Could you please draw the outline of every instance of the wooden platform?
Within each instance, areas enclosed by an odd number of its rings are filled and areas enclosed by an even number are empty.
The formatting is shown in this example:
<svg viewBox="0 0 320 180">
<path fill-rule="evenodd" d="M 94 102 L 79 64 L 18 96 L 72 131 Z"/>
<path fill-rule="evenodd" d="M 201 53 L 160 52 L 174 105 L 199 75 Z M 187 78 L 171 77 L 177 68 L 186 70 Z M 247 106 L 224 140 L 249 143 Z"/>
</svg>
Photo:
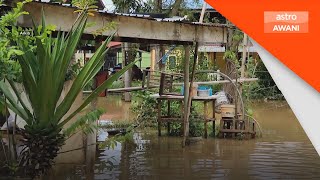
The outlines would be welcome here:
<svg viewBox="0 0 320 180">
<path fill-rule="evenodd" d="M 151 97 L 156 99 L 171 100 L 183 100 L 184 98 L 184 96 L 182 95 L 161 95 L 161 96 L 158 94 L 154 94 L 149 97 Z M 210 96 L 205 96 L 207 97 L 200 96 L 196 96 L 192 97 L 192 100 L 197 101 L 209 101 L 216 100 L 218 96 L 217 95 L 214 95 Z"/>
<path fill-rule="evenodd" d="M 219 137 L 222 138 L 229 137 L 234 138 L 241 134 L 247 139 L 254 138 L 256 133 L 255 130 L 255 123 L 247 119 L 243 119 L 227 118 L 222 118 L 220 124 Z"/>
<path fill-rule="evenodd" d="M 123 92 L 127 92 L 136 91 L 143 90 L 147 89 L 144 87 L 140 87 L 140 86 L 138 87 L 134 87 L 120 88 L 112 89 L 108 89 L 107 92 L 116 92 L 114 93 L 119 92 L 117 93 Z M 147 87 L 150 88 L 156 88 L 159 86 L 149 86 L 151 87 Z"/>
<path fill-rule="evenodd" d="M 179 122 L 184 123 L 184 116 L 178 117 L 175 115 L 171 114 L 170 103 L 172 101 L 179 101 L 181 104 L 181 112 L 184 112 L 183 106 L 184 96 L 182 95 L 164 95 L 154 94 L 150 97 L 157 99 L 158 123 L 158 135 L 161 136 L 161 123 L 167 123 L 167 128 L 168 134 L 170 131 L 170 123 L 173 122 Z M 209 137 L 208 136 L 208 128 L 207 123 L 212 121 L 213 125 L 213 129 L 212 130 L 214 134 L 215 132 L 215 122 L 216 118 L 215 117 L 215 113 L 213 113 L 212 117 L 208 117 L 208 103 L 212 102 L 213 112 L 215 112 L 215 102 L 218 96 L 214 95 L 212 96 L 205 96 L 207 97 L 200 96 L 196 96 L 192 97 L 192 101 L 202 101 L 204 104 L 204 112 L 203 119 L 197 122 L 202 123 L 204 123 L 205 127 L 205 138 Z M 167 101 L 168 105 L 168 109 L 167 114 L 166 116 L 161 116 L 162 112 L 161 105 L 163 101 Z"/>
</svg>

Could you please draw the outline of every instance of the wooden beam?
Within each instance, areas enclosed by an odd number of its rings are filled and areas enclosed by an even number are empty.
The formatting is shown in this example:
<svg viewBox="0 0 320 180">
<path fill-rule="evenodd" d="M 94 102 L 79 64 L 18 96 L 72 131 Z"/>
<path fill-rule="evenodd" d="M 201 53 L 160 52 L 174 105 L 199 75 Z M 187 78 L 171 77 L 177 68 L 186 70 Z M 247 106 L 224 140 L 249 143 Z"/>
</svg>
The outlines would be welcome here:
<svg viewBox="0 0 320 180">
<path fill-rule="evenodd" d="M 98 29 L 105 27 L 108 23 L 113 22 L 116 24 L 116 36 L 122 41 L 132 42 L 135 41 L 140 41 L 144 40 L 149 42 L 154 41 L 159 41 L 159 44 L 173 43 L 180 44 L 190 44 L 195 41 L 203 43 L 226 43 L 225 25 L 205 25 L 182 22 L 178 22 L 158 21 L 152 18 L 142 17 L 135 17 L 110 13 L 101 12 L 92 17 L 88 17 L 88 23 L 94 23 L 94 25 L 85 29 L 85 34 L 92 34 Z M 76 9 L 72 7 L 68 7 L 55 4 L 35 2 L 25 4 L 24 8 L 30 15 L 23 15 L 20 19 L 19 17 L 18 25 L 22 27 L 33 27 L 31 17 L 32 16 L 36 24 L 40 24 L 41 20 L 41 9 L 43 8 L 46 18 L 46 23 L 56 25 L 56 29 L 63 31 L 69 31 L 73 23 L 77 17 L 77 13 L 73 13 Z M 105 31 L 100 35 L 105 36 L 109 36 L 113 34 L 114 30 Z"/>
<path fill-rule="evenodd" d="M 108 89 L 107 92 L 126 92 L 137 91 L 147 89 L 143 87 L 128 87 L 126 88 L 120 88 L 112 89 Z M 159 86 L 149 86 L 151 87 L 147 87 L 150 88 L 156 88 Z"/>
<path fill-rule="evenodd" d="M 223 84 L 230 83 L 230 81 L 228 80 L 222 80 L 218 81 L 212 81 L 198 82 L 194 82 L 194 84 L 200 85 L 204 85 L 219 84 Z M 260 79 L 256 78 L 241 78 L 237 80 L 235 79 L 234 79 L 231 81 L 235 83 L 236 82 L 240 83 L 245 82 L 250 82 L 257 81 Z M 184 84 L 185 83 L 173 83 L 173 86 L 180 86 Z"/>
</svg>

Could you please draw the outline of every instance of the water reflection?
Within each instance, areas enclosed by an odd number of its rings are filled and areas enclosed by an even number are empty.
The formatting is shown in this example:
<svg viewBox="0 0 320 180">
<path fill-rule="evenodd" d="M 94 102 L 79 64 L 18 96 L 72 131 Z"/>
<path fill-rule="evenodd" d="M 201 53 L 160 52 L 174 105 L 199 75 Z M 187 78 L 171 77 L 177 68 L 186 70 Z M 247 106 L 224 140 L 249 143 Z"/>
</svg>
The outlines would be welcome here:
<svg viewBox="0 0 320 180">
<path fill-rule="evenodd" d="M 258 139 L 241 141 L 235 140 L 213 139 L 208 139 L 192 145 L 185 148 L 181 148 L 181 139 L 173 137 L 158 137 L 155 132 L 137 132 L 134 137 L 137 146 L 133 146 L 129 144 L 118 144 L 115 150 L 104 149 L 99 154 L 96 163 L 96 170 L 94 175 L 94 179 L 186 179 L 320 179 L 320 160 L 317 154 L 293 113 L 288 106 L 281 107 L 277 107 L 272 104 L 254 104 L 255 115 L 263 129 L 263 137 Z M 102 162 L 106 162 L 113 158 L 114 169 L 103 168 L 97 169 Z"/>
<path fill-rule="evenodd" d="M 213 178 L 230 179 L 267 179 L 320 179 L 320 162 L 316 153 L 310 143 L 296 142 L 267 142 L 262 140 L 252 141 L 222 140 L 218 139 L 209 139 L 182 149 L 180 138 L 166 137 L 157 138 L 156 132 L 148 135 L 138 133 L 135 134 L 137 147 L 118 144 L 115 150 L 106 150 L 101 153 L 99 159 L 103 161 L 115 156 L 115 165 L 114 169 L 101 172 L 95 174 L 95 179 L 209 179 Z"/>
<path fill-rule="evenodd" d="M 125 102 L 121 100 L 121 96 L 108 96 L 108 98 L 104 98 L 102 97 L 97 99 L 97 107 L 101 107 L 105 109 L 106 110 L 106 114 L 102 115 L 103 116 L 99 119 L 106 120 L 132 120 L 134 116 L 133 115 L 130 110 L 131 103 L 129 102 Z"/>
</svg>

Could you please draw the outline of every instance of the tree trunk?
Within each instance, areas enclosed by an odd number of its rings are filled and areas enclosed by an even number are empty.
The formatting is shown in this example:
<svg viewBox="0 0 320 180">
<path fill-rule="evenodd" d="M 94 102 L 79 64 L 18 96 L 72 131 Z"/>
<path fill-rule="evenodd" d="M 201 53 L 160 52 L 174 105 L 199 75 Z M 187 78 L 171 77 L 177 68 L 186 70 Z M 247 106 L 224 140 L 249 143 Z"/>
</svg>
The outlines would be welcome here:
<svg viewBox="0 0 320 180">
<path fill-rule="evenodd" d="M 154 11 L 157 13 L 161 13 L 162 11 L 162 0 L 155 0 L 155 7 Z"/>
<path fill-rule="evenodd" d="M 54 160 L 63 144 L 65 140 L 65 136 L 62 134 L 56 132 L 59 132 L 53 129 L 49 131 L 44 131 L 36 132 L 28 130 L 22 131 L 22 135 L 25 140 L 24 144 L 25 148 L 21 153 L 21 160 L 19 165 L 23 167 L 27 175 L 33 178 L 35 177 L 39 177 L 43 175 L 52 167 Z"/>
<path fill-rule="evenodd" d="M 231 79 L 235 79 L 236 75 L 236 70 L 237 70 L 234 63 L 229 59 L 225 59 L 226 63 L 226 70 L 225 74 L 229 76 Z M 232 40 L 234 33 L 234 29 L 230 28 L 228 28 L 227 35 L 226 51 L 233 51 L 233 38 Z M 223 87 L 224 91 L 232 97 L 232 100 L 234 100 L 236 94 L 234 93 L 235 91 L 234 87 L 231 83 L 227 83 L 223 85 Z M 231 25 L 231 22 L 227 21 L 227 25 Z M 232 101 L 231 103 L 233 103 Z"/>
<path fill-rule="evenodd" d="M 179 12 L 179 10 L 181 6 L 181 5 L 183 2 L 183 0 L 176 0 L 172 6 L 171 13 L 170 11 L 170 16 L 177 16 Z"/>
</svg>

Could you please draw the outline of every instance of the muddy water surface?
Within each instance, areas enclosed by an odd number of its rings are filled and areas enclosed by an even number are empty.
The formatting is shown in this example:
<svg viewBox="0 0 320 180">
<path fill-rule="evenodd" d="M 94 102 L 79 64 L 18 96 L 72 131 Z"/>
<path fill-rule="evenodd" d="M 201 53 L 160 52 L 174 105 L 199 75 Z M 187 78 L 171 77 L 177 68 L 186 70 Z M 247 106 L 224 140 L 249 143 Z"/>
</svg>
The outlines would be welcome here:
<svg viewBox="0 0 320 180">
<path fill-rule="evenodd" d="M 253 106 L 255 118 L 258 120 L 263 130 L 263 137 L 253 140 L 237 140 L 209 138 L 185 148 L 181 148 L 181 138 L 164 136 L 158 137 L 155 131 L 147 131 L 137 132 L 134 137 L 137 146 L 126 144 L 118 144 L 114 150 L 103 149 L 97 152 L 94 172 L 84 177 L 88 179 L 153 179 L 157 180 L 186 179 L 235 179 L 239 180 L 246 179 L 320 179 L 320 159 L 296 118 L 288 106 L 283 102 L 279 103 L 258 103 Z M 107 108 L 108 112 L 103 118 L 115 120 L 128 119 L 132 116 L 129 111 L 130 104 L 121 102 L 119 97 L 114 97 L 109 99 L 99 99 L 98 105 Z"/>
</svg>

